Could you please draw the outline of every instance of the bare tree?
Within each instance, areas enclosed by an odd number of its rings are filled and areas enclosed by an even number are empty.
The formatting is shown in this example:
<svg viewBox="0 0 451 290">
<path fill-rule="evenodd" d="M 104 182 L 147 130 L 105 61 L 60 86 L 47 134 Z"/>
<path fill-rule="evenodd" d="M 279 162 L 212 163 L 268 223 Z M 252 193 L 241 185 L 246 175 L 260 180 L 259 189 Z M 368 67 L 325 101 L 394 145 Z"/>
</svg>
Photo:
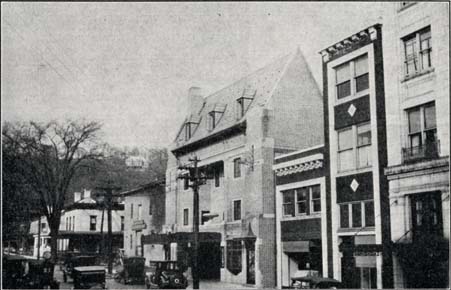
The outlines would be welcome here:
<svg viewBox="0 0 451 290">
<path fill-rule="evenodd" d="M 20 173 L 23 179 L 39 197 L 39 206 L 42 212 L 47 218 L 50 228 L 52 257 L 55 259 L 57 255 L 57 239 L 59 230 L 61 214 L 63 210 L 68 189 L 73 177 L 88 160 L 96 160 L 102 157 L 98 148 L 99 133 L 101 126 L 98 122 L 76 121 L 57 122 L 53 121 L 48 123 L 41 123 L 31 122 L 22 124 L 18 123 L 5 123 L 2 129 L 3 140 L 2 145 L 7 148 L 20 165 Z"/>
</svg>

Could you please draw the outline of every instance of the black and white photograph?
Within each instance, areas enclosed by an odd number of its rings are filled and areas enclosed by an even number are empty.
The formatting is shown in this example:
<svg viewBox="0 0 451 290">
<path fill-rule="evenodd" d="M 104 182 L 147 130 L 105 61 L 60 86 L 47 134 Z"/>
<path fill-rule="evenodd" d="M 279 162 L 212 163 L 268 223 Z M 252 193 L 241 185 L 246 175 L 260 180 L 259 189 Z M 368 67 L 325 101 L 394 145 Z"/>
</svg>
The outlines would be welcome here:
<svg viewBox="0 0 451 290">
<path fill-rule="evenodd" d="M 450 197 L 450 6 L 449 1 L 396 1 L 214 2 L 169 2 L 83 1 L 67 2 L 1 1 L 1 256 L 1 289 L 419 289 L 449 289 Z"/>
</svg>

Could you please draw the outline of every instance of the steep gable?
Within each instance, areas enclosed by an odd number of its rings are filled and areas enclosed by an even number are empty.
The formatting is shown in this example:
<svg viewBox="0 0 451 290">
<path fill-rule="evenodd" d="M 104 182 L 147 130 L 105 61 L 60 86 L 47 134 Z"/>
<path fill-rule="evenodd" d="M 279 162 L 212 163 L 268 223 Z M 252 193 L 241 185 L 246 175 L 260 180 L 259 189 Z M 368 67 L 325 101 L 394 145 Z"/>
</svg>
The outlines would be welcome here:
<svg viewBox="0 0 451 290">
<path fill-rule="evenodd" d="M 175 143 L 175 148 L 185 145 L 190 144 L 231 127 L 245 120 L 247 113 L 257 107 L 261 107 L 266 105 L 275 87 L 282 76 L 288 62 L 292 59 L 292 55 L 288 55 L 281 58 L 234 83 L 204 98 L 204 104 L 198 112 L 193 112 L 186 118 L 179 131 Z M 243 103 L 244 116 L 240 116 L 239 104 L 238 99 L 241 99 Z M 186 141 L 186 124 L 190 124 L 190 129 L 191 136 Z M 215 115 L 215 125 L 211 126 L 211 115 Z"/>
</svg>

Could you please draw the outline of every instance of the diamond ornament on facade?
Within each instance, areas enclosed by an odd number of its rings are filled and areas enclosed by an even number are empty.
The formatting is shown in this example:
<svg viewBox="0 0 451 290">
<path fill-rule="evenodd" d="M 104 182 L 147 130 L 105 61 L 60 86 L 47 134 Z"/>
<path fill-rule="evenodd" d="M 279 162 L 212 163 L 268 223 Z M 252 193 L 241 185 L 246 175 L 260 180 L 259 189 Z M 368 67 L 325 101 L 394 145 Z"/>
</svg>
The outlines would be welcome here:
<svg viewBox="0 0 451 290">
<path fill-rule="evenodd" d="M 356 192 L 357 188 L 358 188 L 359 184 L 354 178 L 353 181 L 352 181 L 350 186 L 353 191 Z"/>
<path fill-rule="evenodd" d="M 356 108 L 353 104 L 351 104 L 348 109 L 347 111 L 350 116 L 353 117 L 357 109 Z"/>
</svg>

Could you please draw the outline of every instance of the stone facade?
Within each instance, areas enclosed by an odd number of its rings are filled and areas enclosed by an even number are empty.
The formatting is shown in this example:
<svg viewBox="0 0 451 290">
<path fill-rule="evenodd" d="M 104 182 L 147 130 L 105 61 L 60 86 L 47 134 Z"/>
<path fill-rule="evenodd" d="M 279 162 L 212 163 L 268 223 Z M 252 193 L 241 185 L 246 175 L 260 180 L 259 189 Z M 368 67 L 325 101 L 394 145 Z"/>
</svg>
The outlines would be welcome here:
<svg viewBox="0 0 451 290">
<path fill-rule="evenodd" d="M 126 192 L 122 192 L 121 195 L 124 199 L 124 215 L 125 219 L 124 226 L 124 252 L 126 256 L 144 256 L 146 261 L 153 260 L 164 260 L 164 252 L 162 246 L 147 247 L 143 247 L 141 240 L 142 236 L 161 232 L 165 217 L 165 205 L 164 182 L 154 182 Z"/>
<path fill-rule="evenodd" d="M 389 181 L 390 209 L 392 218 L 391 233 L 395 251 L 393 256 L 394 270 L 394 286 L 398 288 L 449 288 L 449 245 L 450 229 L 449 188 L 449 44 L 449 3 L 416 2 L 402 3 L 386 3 L 384 18 L 384 69 L 387 77 L 385 82 L 387 114 L 388 166 L 385 172 Z M 409 47 L 416 49 L 413 54 Z M 411 260 L 414 251 L 415 261 Z M 410 55 L 410 60 L 406 59 L 406 55 Z"/>
<path fill-rule="evenodd" d="M 191 188 L 184 188 L 184 180 L 178 179 L 177 166 L 189 164 L 189 158 L 195 155 L 201 160 L 199 166 L 211 172 L 211 178 L 199 189 L 200 203 L 199 212 L 209 213 L 217 216 L 200 225 L 200 232 L 219 232 L 222 239 L 209 246 L 201 244 L 201 260 L 202 252 L 220 253 L 219 265 L 210 265 L 214 268 L 218 267 L 221 281 L 243 284 L 254 284 L 258 287 L 274 287 L 276 283 L 274 175 L 272 169 L 275 154 L 306 148 L 323 143 L 321 95 L 300 51 L 280 59 L 264 68 L 207 97 L 193 101 L 184 123 L 172 147 L 166 175 L 166 221 L 165 230 L 175 232 L 192 232 L 192 213 L 193 197 Z M 171 245 L 171 257 L 179 256 L 180 246 Z M 200 263 L 205 263 L 209 260 L 216 260 L 212 254 L 211 259 L 203 259 Z"/>
</svg>

